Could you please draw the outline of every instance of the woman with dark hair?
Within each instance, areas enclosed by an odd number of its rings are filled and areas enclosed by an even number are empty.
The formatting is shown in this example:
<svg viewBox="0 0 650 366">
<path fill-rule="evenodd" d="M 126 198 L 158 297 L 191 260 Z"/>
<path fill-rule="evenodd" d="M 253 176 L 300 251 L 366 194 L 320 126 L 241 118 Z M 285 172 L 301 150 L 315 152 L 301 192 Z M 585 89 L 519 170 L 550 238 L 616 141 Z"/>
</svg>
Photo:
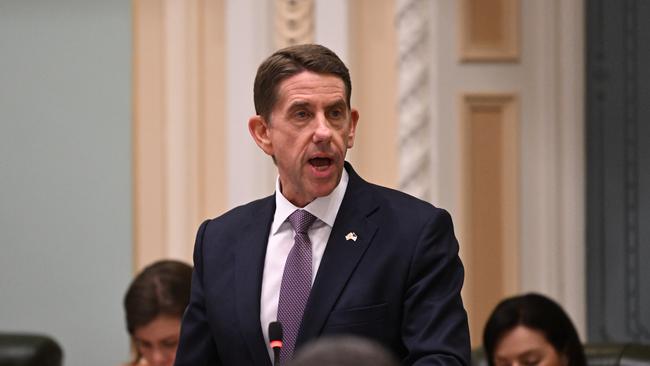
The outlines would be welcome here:
<svg viewBox="0 0 650 366">
<path fill-rule="evenodd" d="M 135 360 L 129 365 L 140 365 L 163 366 L 173 365 L 180 332 L 181 317 L 189 301 L 192 267 L 182 262 L 171 260 L 161 260 L 150 265 L 134 278 L 125 295 L 124 302 L 127 329 L 131 337 L 136 355 Z"/>
<path fill-rule="evenodd" d="M 499 303 L 487 321 L 483 336 L 483 343 L 489 365 L 494 366 L 518 365 L 579 366 L 586 366 L 586 361 L 583 349 L 576 330 L 569 317 L 557 303 L 543 295 L 535 294 L 527 294 L 508 298 Z"/>
</svg>

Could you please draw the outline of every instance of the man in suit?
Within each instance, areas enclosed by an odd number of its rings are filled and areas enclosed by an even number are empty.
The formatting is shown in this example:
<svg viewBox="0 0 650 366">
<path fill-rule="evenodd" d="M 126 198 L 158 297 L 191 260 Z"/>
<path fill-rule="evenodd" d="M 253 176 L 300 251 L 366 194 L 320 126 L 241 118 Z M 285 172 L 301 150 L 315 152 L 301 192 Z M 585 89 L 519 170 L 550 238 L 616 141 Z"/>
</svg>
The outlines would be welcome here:
<svg viewBox="0 0 650 366">
<path fill-rule="evenodd" d="M 322 335 L 348 334 L 371 338 L 386 346 L 406 365 L 469 365 L 469 339 L 466 315 L 460 295 L 464 274 L 450 216 L 447 212 L 408 195 L 363 181 L 345 159 L 347 149 L 353 146 L 359 113 L 350 106 L 351 85 L 348 69 L 332 51 L 320 45 L 299 45 L 277 51 L 260 65 L 254 84 L 255 115 L 249 119 L 249 130 L 257 145 L 272 158 L 279 171 L 275 194 L 236 208 L 215 219 L 204 222 L 199 228 L 194 251 L 194 270 L 190 303 L 184 315 L 175 365 L 272 365 L 273 353 L 268 345 L 268 323 L 279 320 L 284 328 L 284 345 L 280 356 L 285 365 L 301 345 Z"/>
</svg>

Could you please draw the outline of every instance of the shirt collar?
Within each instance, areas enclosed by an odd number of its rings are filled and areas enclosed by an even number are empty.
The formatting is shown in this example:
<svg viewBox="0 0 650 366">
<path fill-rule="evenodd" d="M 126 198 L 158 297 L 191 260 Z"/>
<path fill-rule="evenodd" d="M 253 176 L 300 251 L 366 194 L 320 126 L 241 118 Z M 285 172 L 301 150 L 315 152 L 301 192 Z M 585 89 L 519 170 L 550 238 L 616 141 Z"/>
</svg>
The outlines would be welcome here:
<svg viewBox="0 0 650 366">
<path fill-rule="evenodd" d="M 332 227 L 346 191 L 349 179 L 349 175 L 344 167 L 339 183 L 333 191 L 328 196 L 318 197 L 303 208 L 304 209 L 329 226 Z M 279 177 L 276 180 L 276 188 L 275 193 L 276 209 L 271 230 L 271 234 L 277 233 L 283 223 L 285 222 L 289 215 L 299 208 L 294 205 L 283 196 L 280 189 L 280 182 Z"/>
</svg>

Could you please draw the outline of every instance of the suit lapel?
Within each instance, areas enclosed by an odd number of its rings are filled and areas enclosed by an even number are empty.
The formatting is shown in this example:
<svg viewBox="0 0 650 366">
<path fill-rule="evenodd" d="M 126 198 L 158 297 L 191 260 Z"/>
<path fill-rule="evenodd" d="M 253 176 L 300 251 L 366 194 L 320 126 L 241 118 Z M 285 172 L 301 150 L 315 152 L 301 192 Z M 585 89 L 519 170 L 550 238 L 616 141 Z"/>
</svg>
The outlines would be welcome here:
<svg viewBox="0 0 650 366">
<path fill-rule="evenodd" d="M 297 346 L 306 341 L 319 335 L 331 311 L 357 264 L 370 244 L 377 229 L 376 225 L 367 219 L 368 215 L 377 208 L 377 204 L 372 200 L 372 196 L 367 184 L 354 171 L 350 165 L 345 163 L 350 177 L 344 198 L 338 213 L 317 273 L 303 317 L 302 328 L 297 340 Z M 345 237 L 350 233 L 356 234 L 356 241 Z"/>
<path fill-rule="evenodd" d="M 249 224 L 244 228 L 238 241 L 235 245 L 235 278 L 236 310 L 239 323 L 255 365 L 271 365 L 260 324 L 260 301 L 263 270 L 269 231 L 275 209 L 275 200 L 273 195 L 260 201 L 258 206 L 252 209 L 253 214 L 249 219 Z"/>
</svg>

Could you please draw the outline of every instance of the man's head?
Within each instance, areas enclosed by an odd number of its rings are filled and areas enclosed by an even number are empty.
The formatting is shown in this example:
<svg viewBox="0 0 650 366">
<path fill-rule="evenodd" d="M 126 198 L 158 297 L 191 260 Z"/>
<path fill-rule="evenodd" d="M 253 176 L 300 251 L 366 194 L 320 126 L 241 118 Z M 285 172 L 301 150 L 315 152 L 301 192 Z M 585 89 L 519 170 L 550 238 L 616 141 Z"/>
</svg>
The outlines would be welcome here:
<svg viewBox="0 0 650 366">
<path fill-rule="evenodd" d="M 341 336 L 326 336 L 312 341 L 308 343 L 302 348 L 298 350 L 293 359 L 289 362 L 289 366 L 397 366 L 400 364 L 389 349 L 373 340 L 357 336 L 349 335 Z"/>
<path fill-rule="evenodd" d="M 303 207 L 316 198 L 329 195 L 339 183 L 347 150 L 353 146 L 359 113 L 350 107 L 350 80 L 347 68 L 334 53 L 324 47 L 315 45 L 303 45 L 283 49 L 270 56 L 259 68 L 255 83 L 255 101 L 257 114 L 249 119 L 249 130 L 256 143 L 264 152 L 272 157 L 278 168 L 282 194 L 296 206 Z"/>
<path fill-rule="evenodd" d="M 315 44 L 304 44 L 285 48 L 277 51 L 265 60 L 258 68 L 254 84 L 254 101 L 256 113 L 269 121 L 270 113 L 278 99 L 278 88 L 281 82 L 288 78 L 304 71 L 309 71 L 320 74 L 331 74 L 341 79 L 345 86 L 347 108 L 350 108 L 351 90 L 351 81 L 348 69 L 336 54 L 326 47 Z"/>
</svg>

